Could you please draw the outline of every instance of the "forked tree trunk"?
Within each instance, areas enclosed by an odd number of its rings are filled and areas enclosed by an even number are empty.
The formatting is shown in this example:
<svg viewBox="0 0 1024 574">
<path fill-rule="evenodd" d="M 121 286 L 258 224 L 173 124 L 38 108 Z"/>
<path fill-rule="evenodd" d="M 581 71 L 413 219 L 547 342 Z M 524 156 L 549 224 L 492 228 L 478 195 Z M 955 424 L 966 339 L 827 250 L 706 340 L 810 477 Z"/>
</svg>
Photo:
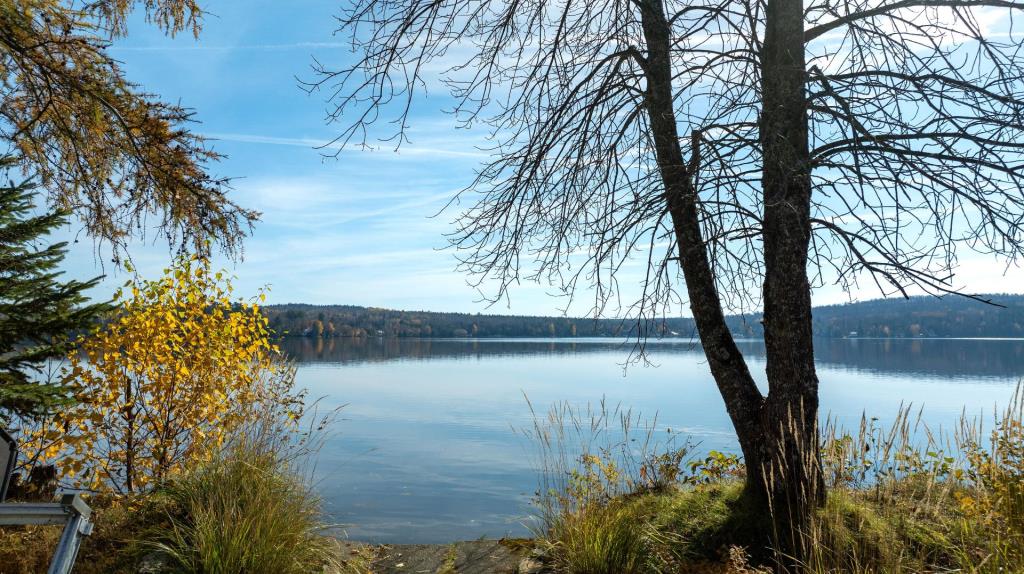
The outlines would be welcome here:
<svg viewBox="0 0 1024 574">
<path fill-rule="evenodd" d="M 769 391 L 766 398 L 758 390 L 726 324 L 702 232 L 692 170 L 699 166 L 699 134 L 693 134 L 693 158 L 688 162 L 683 158 L 672 98 L 671 39 L 661 0 L 647 0 L 642 9 L 642 24 L 647 47 L 645 70 L 648 83 L 645 99 L 668 211 L 673 225 L 690 304 L 708 363 L 738 436 L 747 468 L 747 494 L 772 527 L 772 541 L 777 552 L 797 560 L 805 554 L 800 533 L 824 495 L 820 472 L 817 425 L 818 398 L 811 328 L 810 291 L 806 268 L 810 233 L 810 187 L 804 76 L 801 0 L 768 0 L 767 27 L 762 56 L 763 107 L 760 128 L 764 157 L 764 323 Z"/>
</svg>

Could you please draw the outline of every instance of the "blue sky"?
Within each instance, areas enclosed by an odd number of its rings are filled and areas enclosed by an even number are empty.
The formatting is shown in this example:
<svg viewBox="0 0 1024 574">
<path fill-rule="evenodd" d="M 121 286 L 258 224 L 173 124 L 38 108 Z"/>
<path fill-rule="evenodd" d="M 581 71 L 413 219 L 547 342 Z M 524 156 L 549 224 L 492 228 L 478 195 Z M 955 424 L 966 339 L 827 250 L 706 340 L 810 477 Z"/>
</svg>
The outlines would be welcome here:
<svg viewBox="0 0 1024 574">
<path fill-rule="evenodd" d="M 467 184 L 479 159 L 471 138 L 480 136 L 452 129 L 446 114 L 419 115 L 411 133 L 412 143 L 397 153 L 387 144 L 377 151 L 344 151 L 337 159 L 324 157 L 314 146 L 336 136 L 336 129 L 325 125 L 323 96 L 309 96 L 297 86 L 296 76 L 309 78 L 312 56 L 327 62 L 341 62 L 349 52 L 333 35 L 337 2 L 246 2 L 208 2 L 210 13 L 199 42 L 186 35 L 169 39 L 137 20 L 127 39 L 116 43 L 111 52 L 123 65 L 129 78 L 165 100 L 179 102 L 196 111 L 196 131 L 214 139 L 213 147 L 228 157 L 214 168 L 217 174 L 235 178 L 233 197 L 240 204 L 263 211 L 262 220 L 246 243 L 243 262 L 220 261 L 235 273 L 237 290 L 248 294 L 269 283 L 271 302 L 339 303 L 439 310 L 483 310 L 478 297 L 454 271 L 453 253 L 441 250 L 450 217 L 433 218 L 453 193 Z M 159 239 L 129 249 L 136 266 L 143 276 L 155 276 L 171 257 Z M 90 241 L 81 241 L 70 258 L 74 275 L 82 277 L 99 272 Z M 100 292 L 107 293 L 127 278 L 107 265 L 108 280 Z M 517 308 L 517 312 L 554 311 L 555 305 L 539 296 L 540 306 Z"/>
<path fill-rule="evenodd" d="M 243 262 L 218 262 L 234 271 L 238 292 L 249 294 L 269 284 L 269 301 L 350 304 L 446 311 L 488 311 L 486 305 L 455 269 L 455 253 L 443 249 L 453 212 L 433 217 L 454 193 L 469 182 L 481 157 L 474 145 L 483 144 L 485 133 L 454 129 L 453 118 L 441 112 L 437 99 L 422 101 L 412 119 L 411 142 L 397 153 L 386 143 L 377 151 L 343 151 L 337 159 L 324 157 L 314 146 L 334 138 L 338 128 L 326 125 L 323 95 L 308 95 L 297 86 L 296 76 L 310 78 L 312 56 L 328 63 L 342 63 L 348 56 L 347 46 L 333 35 L 338 1 L 295 1 L 206 2 L 209 12 L 200 41 L 185 35 L 169 39 L 137 19 L 127 39 L 116 42 L 111 53 L 123 63 L 129 78 L 160 97 L 194 109 L 199 123 L 193 129 L 214 139 L 214 148 L 229 157 L 215 167 L 216 174 L 234 178 L 234 200 L 263 212 L 263 219 L 246 243 Z M 1024 291 L 1024 274 L 985 257 L 965 257 L 959 275 L 972 291 Z M 519 314 L 558 314 L 563 304 L 546 286 L 526 284 L 512 291 L 511 300 L 489 310 Z M 156 276 L 171 258 L 165 243 L 151 239 L 130 248 L 133 259 L 142 276 Z M 70 273 L 79 278 L 101 273 L 102 248 L 98 257 L 90 240 L 82 240 L 69 255 Z M 842 302 L 852 297 L 834 288 L 824 288 L 815 293 L 815 304 Z M 106 265 L 107 279 L 96 294 L 104 297 L 128 277 Z M 875 298 L 876 291 L 851 294 L 854 299 Z"/>
</svg>

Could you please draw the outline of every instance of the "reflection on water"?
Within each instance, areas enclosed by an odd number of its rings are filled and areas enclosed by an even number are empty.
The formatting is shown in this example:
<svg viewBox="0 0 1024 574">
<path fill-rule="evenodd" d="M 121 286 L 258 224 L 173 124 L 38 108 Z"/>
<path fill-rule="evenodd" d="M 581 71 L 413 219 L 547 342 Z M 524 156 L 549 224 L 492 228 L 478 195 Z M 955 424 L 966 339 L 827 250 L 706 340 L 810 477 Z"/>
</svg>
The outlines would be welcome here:
<svg viewBox="0 0 1024 574">
<path fill-rule="evenodd" d="M 985 377 L 1014 378 L 1024 376 L 1024 340 L 934 339 L 819 339 L 814 343 L 818 365 L 874 372 L 915 373 L 957 378 Z M 283 346 L 287 353 L 302 363 L 340 363 L 344 364 L 406 360 L 457 359 L 469 360 L 500 356 L 529 355 L 556 355 L 616 352 L 622 354 L 623 362 L 634 349 L 633 344 L 611 339 L 416 339 L 396 338 L 320 339 L 296 338 L 286 340 Z M 666 353 L 700 353 L 699 344 L 685 340 L 669 339 L 648 342 L 647 351 L 656 360 Z M 738 343 L 743 355 L 755 359 L 764 359 L 764 343 L 747 340 Z"/>
<path fill-rule="evenodd" d="M 524 395 L 541 411 L 555 402 L 595 403 L 603 398 L 658 417 L 659 425 L 685 431 L 700 443 L 701 451 L 736 449 L 732 430 L 699 348 L 683 340 L 653 342 L 648 348 L 654 367 L 623 366 L 633 347 L 612 339 L 508 340 L 289 339 L 281 346 L 299 362 L 298 383 L 329 406 L 346 404 L 342 417 L 318 458 L 317 487 L 336 522 L 344 524 L 351 538 L 384 542 L 441 542 L 479 537 L 528 534 L 523 524 L 536 483 L 531 448 L 511 429 L 529 426 L 531 418 Z M 816 342 L 823 411 L 853 427 L 864 411 L 887 420 L 903 402 L 921 405 L 932 426 L 950 425 L 963 411 L 981 414 L 1006 401 L 1024 370 L 1024 341 L 936 340 L 822 340 Z M 761 341 L 744 341 L 739 344 L 763 387 L 764 347 Z"/>
<path fill-rule="evenodd" d="M 842 367 L 880 373 L 919 374 L 968 379 L 980 377 L 1007 378 L 1017 379 L 1024 375 L 1024 340 L 916 339 L 824 339 L 816 341 L 815 351 L 818 364 L 824 367 Z"/>
</svg>

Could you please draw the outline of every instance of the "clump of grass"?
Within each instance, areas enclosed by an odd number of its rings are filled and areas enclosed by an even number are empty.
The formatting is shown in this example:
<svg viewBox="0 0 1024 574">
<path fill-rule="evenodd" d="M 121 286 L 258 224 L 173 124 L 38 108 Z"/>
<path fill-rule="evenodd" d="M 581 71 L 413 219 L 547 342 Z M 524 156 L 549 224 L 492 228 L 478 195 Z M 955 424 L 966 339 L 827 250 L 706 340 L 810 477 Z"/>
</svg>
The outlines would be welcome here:
<svg viewBox="0 0 1024 574">
<path fill-rule="evenodd" d="M 171 525 L 154 548 L 165 557 L 174 572 L 201 573 L 295 574 L 341 568 L 337 544 L 323 535 L 319 499 L 313 494 L 303 478 L 273 452 L 262 451 L 252 444 L 241 440 L 220 456 L 171 482 L 165 492 L 176 508 Z"/>
<path fill-rule="evenodd" d="M 680 478 L 682 465 L 692 446 L 688 441 L 679 441 L 679 434 L 663 431 L 665 438 L 655 437 L 657 421 L 644 419 L 640 413 L 602 402 L 579 409 L 565 402 L 553 406 L 543 418 L 530 406 L 534 421 L 533 427 L 519 431 L 538 447 L 537 465 L 540 472 L 540 485 L 534 502 L 539 511 L 538 534 L 549 528 L 564 514 L 575 512 L 579 507 L 591 504 L 603 504 L 615 498 L 643 492 L 657 492 L 670 487 Z"/>
<path fill-rule="evenodd" d="M 456 564 L 457 562 L 458 554 L 456 546 L 453 544 L 448 547 L 444 559 L 444 561 L 435 574 L 457 574 Z"/>
<path fill-rule="evenodd" d="M 652 542 L 644 521 L 635 506 L 621 501 L 604 504 L 588 504 L 571 513 L 564 514 L 553 522 L 546 538 L 552 542 L 549 550 L 559 570 L 571 574 L 639 574 L 650 571 L 653 556 L 649 547 Z"/>
<path fill-rule="evenodd" d="M 603 403 L 580 410 L 561 402 L 543 418 L 534 416 L 534 427 L 522 432 L 540 446 L 541 487 L 535 500 L 540 513 L 535 532 L 550 560 L 560 571 L 572 574 L 637 574 L 666 571 L 674 561 L 668 540 L 673 534 L 650 527 L 650 502 L 673 487 L 679 479 L 691 445 L 687 442 L 676 443 L 677 435 L 666 433 L 666 440 L 655 440 L 656 420 L 649 421 L 631 410 L 611 407 Z"/>
</svg>

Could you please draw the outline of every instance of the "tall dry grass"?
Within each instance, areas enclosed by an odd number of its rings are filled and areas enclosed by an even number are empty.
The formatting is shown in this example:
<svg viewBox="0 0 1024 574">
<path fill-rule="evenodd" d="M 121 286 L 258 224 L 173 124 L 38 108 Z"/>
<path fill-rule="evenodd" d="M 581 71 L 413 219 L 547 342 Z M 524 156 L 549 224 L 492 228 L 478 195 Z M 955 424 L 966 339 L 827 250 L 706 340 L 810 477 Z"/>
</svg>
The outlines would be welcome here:
<svg viewBox="0 0 1024 574">
<path fill-rule="evenodd" d="M 537 494 L 537 531 L 554 566 L 561 571 L 577 574 L 612 572 L 647 573 L 691 571 L 719 555 L 716 571 L 743 571 L 735 562 L 744 547 L 771 569 L 804 574 L 925 572 L 1024 573 L 1024 386 L 1020 386 L 1007 407 L 986 420 L 962 415 L 954 428 L 929 428 L 924 412 L 903 408 L 889 425 L 864 416 L 857 429 L 845 430 L 830 419 L 822 423 L 820 463 L 827 482 L 828 500 L 807 525 L 786 535 L 801 542 L 802 556 L 782 556 L 772 550 L 763 517 L 752 516 L 743 502 L 740 485 L 745 470 L 736 456 L 713 452 L 700 459 L 691 458 L 693 446 L 684 436 L 657 431 L 656 422 L 619 407 L 573 408 L 563 402 L 539 417 L 525 434 L 536 444 L 541 486 Z"/>
<path fill-rule="evenodd" d="M 666 546 L 663 534 L 639 517 L 632 499 L 642 494 L 660 493 L 675 486 L 693 446 L 685 437 L 668 429 L 658 430 L 657 418 L 645 419 L 641 413 L 602 401 L 597 404 L 578 408 L 566 402 L 556 404 L 542 416 L 530 405 L 534 425 L 520 432 L 537 447 L 535 463 L 539 470 L 539 486 L 534 500 L 537 516 L 531 527 L 556 569 L 571 574 L 637 574 L 660 570 L 672 560 L 660 550 Z"/>
<path fill-rule="evenodd" d="M 803 559 L 804 570 L 814 573 L 937 572 L 1024 572 L 1024 386 L 1019 385 L 1008 405 L 988 420 L 962 415 L 953 429 L 933 429 L 926 424 L 923 412 L 902 408 L 891 425 L 882 425 L 864 416 L 856 432 L 846 432 L 829 422 L 822 432 L 822 465 L 830 487 L 829 501 L 808 530 L 798 534 L 806 539 L 809 551 Z"/>
<path fill-rule="evenodd" d="M 276 453 L 259 448 L 258 444 L 239 442 L 221 455 L 170 483 L 165 492 L 172 502 L 175 510 L 170 527 L 153 547 L 163 555 L 172 571 L 185 573 L 292 574 L 323 572 L 326 567 L 338 568 L 337 544 L 325 535 L 319 500 L 302 477 L 294 472 Z"/>
<path fill-rule="evenodd" d="M 149 537 L 149 546 L 159 554 L 173 572 L 196 574 L 289 574 L 344 571 L 337 544 L 321 510 L 321 500 L 311 485 L 316 457 L 339 410 L 320 411 L 317 400 L 307 403 L 305 393 L 296 394 L 291 404 L 273 398 L 290 388 L 294 375 L 294 365 L 287 365 L 290 374 L 279 385 L 263 384 L 259 390 L 267 396 L 252 403 L 245 424 L 235 429 L 213 459 L 170 479 L 158 495 L 168 500 L 170 519 L 162 529 Z"/>
</svg>

